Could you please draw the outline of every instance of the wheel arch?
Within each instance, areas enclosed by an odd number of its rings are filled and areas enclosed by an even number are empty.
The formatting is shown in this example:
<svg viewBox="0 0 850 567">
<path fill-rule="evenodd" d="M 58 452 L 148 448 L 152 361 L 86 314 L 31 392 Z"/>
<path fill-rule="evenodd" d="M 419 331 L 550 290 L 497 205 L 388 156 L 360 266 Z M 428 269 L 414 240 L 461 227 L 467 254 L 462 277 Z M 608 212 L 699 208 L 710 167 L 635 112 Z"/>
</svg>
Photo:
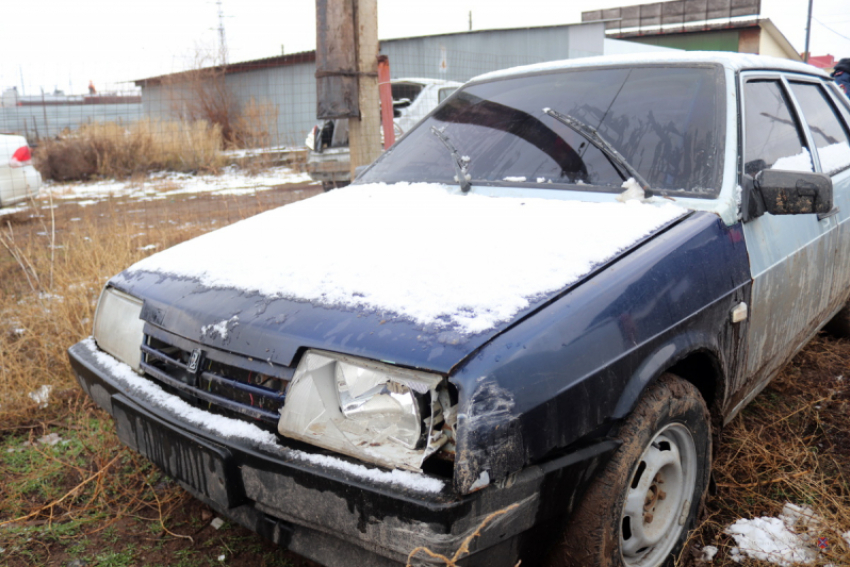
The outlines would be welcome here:
<svg viewBox="0 0 850 567">
<path fill-rule="evenodd" d="M 643 392 L 653 384 L 665 373 L 671 373 L 694 385 L 702 396 L 714 422 L 720 414 L 726 388 L 726 381 L 720 354 L 708 341 L 698 340 L 703 337 L 680 336 L 655 349 L 642 363 L 626 384 L 612 417 L 618 420 L 627 416 L 635 406 Z"/>
</svg>

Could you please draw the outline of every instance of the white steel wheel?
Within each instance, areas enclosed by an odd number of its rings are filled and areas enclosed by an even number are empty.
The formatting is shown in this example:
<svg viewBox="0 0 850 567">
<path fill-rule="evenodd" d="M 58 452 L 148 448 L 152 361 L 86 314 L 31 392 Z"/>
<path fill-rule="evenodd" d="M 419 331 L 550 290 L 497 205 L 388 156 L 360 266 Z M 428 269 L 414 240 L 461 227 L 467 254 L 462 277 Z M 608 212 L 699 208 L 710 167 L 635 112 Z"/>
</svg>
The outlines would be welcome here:
<svg viewBox="0 0 850 567">
<path fill-rule="evenodd" d="M 548 558 L 548 565 L 555 567 L 673 567 L 697 518 L 708 483 L 711 460 L 711 434 L 710 417 L 704 400 L 694 385 L 672 374 L 664 374 L 642 394 L 633 410 L 620 426 L 617 436 L 622 443 L 593 481 L 573 510 L 567 508 L 563 532 Z"/>
<path fill-rule="evenodd" d="M 695 489 L 697 473 L 697 460 L 695 443 L 689 430 L 681 423 L 671 423 L 658 432 L 641 456 L 637 468 L 627 490 L 621 518 L 620 545 L 624 565 L 631 567 L 655 566 L 660 564 L 676 544 L 682 531 Z"/>
</svg>

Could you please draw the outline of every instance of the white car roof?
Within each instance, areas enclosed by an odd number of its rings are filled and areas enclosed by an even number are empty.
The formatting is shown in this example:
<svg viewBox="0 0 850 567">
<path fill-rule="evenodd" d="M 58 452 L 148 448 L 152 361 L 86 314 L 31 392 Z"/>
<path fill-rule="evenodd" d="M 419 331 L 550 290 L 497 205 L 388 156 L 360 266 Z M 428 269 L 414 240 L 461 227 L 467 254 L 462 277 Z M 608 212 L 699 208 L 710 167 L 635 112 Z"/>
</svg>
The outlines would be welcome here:
<svg viewBox="0 0 850 567">
<path fill-rule="evenodd" d="M 473 78 L 470 82 L 484 81 L 531 73 L 591 67 L 622 66 L 649 64 L 666 64 L 708 63 L 719 64 L 735 71 L 753 69 L 790 71 L 829 77 L 824 71 L 808 64 L 787 59 L 749 54 L 726 52 L 698 51 L 684 51 L 680 52 L 665 52 L 629 54 L 580 58 L 540 63 L 486 73 Z"/>
<path fill-rule="evenodd" d="M 459 86 L 463 83 L 439 79 L 423 78 L 399 78 L 390 80 L 391 84 L 404 83 L 417 83 L 423 85 L 454 86 Z"/>
</svg>

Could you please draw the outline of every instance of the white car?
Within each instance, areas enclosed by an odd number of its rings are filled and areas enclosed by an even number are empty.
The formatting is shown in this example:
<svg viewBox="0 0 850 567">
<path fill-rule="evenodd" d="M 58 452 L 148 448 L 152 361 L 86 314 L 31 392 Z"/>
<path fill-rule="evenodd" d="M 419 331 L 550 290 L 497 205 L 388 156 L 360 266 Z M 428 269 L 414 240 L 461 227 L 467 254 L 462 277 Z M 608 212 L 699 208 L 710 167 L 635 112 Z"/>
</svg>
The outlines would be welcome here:
<svg viewBox="0 0 850 567">
<path fill-rule="evenodd" d="M 0 134 L 0 207 L 11 205 L 36 196 L 42 184 L 42 177 L 32 165 L 31 152 L 26 140 L 23 136 L 8 134 Z"/>
<path fill-rule="evenodd" d="M 322 183 L 325 190 L 346 185 L 350 182 L 350 157 L 347 119 L 325 120 L 313 128 L 308 135 L 305 143 L 310 150 L 307 165 L 307 171 L 311 178 Z M 428 78 L 405 78 L 391 81 L 394 117 L 394 132 L 396 141 L 457 89 L 462 84 L 457 82 Z"/>
</svg>

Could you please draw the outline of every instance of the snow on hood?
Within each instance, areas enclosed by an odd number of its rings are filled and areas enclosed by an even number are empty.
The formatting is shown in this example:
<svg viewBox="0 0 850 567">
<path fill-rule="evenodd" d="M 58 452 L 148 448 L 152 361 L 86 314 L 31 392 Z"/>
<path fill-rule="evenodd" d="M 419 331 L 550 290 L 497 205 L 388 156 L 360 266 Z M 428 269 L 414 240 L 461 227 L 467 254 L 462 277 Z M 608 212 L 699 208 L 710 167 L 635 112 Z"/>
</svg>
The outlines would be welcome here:
<svg viewBox="0 0 850 567">
<path fill-rule="evenodd" d="M 421 325 L 448 328 L 464 334 L 478 334 L 512 318 L 538 296 L 565 288 L 649 234 L 687 212 L 673 204 L 651 205 L 632 200 L 626 203 L 590 203 L 557 200 L 456 194 L 443 185 L 398 183 L 351 186 L 276 209 L 181 244 L 136 263 L 127 272 L 152 272 L 193 279 L 210 288 L 225 288 L 343 308 L 386 312 L 410 319 Z"/>
</svg>

